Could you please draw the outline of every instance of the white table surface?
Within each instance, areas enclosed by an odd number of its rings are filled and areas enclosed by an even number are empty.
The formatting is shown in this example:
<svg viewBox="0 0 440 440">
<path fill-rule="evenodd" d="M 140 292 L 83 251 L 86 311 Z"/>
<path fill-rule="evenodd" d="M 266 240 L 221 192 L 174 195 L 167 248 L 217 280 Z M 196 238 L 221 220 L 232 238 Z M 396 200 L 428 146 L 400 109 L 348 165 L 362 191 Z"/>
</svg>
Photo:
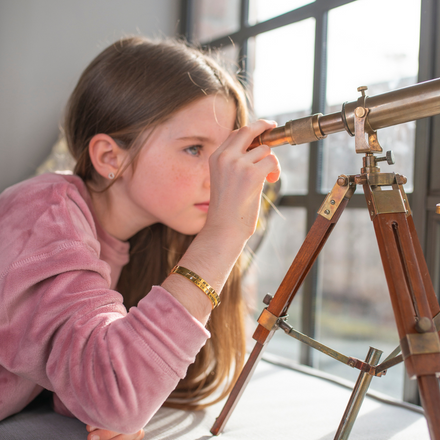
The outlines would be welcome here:
<svg viewBox="0 0 440 440">
<path fill-rule="evenodd" d="M 260 439 L 272 440 L 277 438 L 301 440 L 332 440 L 337 429 L 351 393 L 349 389 L 324 379 L 287 368 L 274 365 L 265 361 L 260 361 L 254 375 L 219 439 L 223 440 Z M 350 436 L 350 440 L 429 440 L 429 435 L 426 420 L 420 412 L 412 410 L 410 405 L 406 408 L 382 402 L 367 396 L 363 404 Z M 0 440 L 60 440 L 85 440 L 87 434 L 84 424 L 77 420 L 64 417 L 53 412 L 48 404 L 43 404 L 38 407 L 31 408 L 0 422 Z M 153 440 L 205 440 L 218 438 L 211 434 L 210 429 L 225 402 L 221 402 L 205 410 L 196 412 L 162 408 L 147 425 L 145 439 Z"/>
</svg>

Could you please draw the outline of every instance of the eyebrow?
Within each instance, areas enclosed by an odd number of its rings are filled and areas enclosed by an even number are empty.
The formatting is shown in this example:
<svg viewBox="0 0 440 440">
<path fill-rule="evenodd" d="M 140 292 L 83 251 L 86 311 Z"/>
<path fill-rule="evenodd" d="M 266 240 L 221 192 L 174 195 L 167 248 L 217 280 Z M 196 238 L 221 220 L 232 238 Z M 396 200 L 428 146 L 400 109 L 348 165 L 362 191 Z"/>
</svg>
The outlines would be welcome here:
<svg viewBox="0 0 440 440">
<path fill-rule="evenodd" d="M 209 139 L 208 137 L 200 136 L 181 136 L 183 137 L 178 137 L 177 140 L 182 140 L 186 141 L 191 140 L 196 140 L 200 142 L 205 142 L 209 141 Z"/>
</svg>

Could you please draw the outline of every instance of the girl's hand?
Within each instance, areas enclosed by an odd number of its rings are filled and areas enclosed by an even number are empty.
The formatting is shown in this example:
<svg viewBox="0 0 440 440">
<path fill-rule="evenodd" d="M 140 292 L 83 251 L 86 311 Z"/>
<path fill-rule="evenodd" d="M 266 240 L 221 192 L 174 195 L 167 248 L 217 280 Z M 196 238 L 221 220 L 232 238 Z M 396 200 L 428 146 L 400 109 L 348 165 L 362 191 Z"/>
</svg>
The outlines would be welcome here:
<svg viewBox="0 0 440 440">
<path fill-rule="evenodd" d="M 119 440 L 140 440 L 144 438 L 145 433 L 143 429 L 134 434 L 122 434 L 115 432 L 107 430 L 92 427 L 87 424 L 86 428 L 89 433 L 86 440 L 108 440 L 112 439 Z"/>
<path fill-rule="evenodd" d="M 254 138 L 264 131 L 275 127 L 277 123 L 264 120 L 260 120 L 234 131 L 227 139 L 210 157 L 211 197 L 206 226 L 207 229 L 214 228 L 218 231 L 226 229 L 230 232 L 238 229 L 241 236 L 247 239 L 254 233 L 257 221 L 261 194 L 266 179 L 270 182 L 277 181 L 281 172 L 278 160 L 267 145 L 261 145 L 249 151 L 247 149 Z"/>
<path fill-rule="evenodd" d="M 206 222 L 178 264 L 191 269 L 210 284 L 219 294 L 246 242 L 255 231 L 264 181 L 268 179 L 271 183 L 279 179 L 280 167 L 277 159 L 266 144 L 247 151 L 253 139 L 264 131 L 275 127 L 277 123 L 261 120 L 232 132 L 223 144 L 212 153 L 209 159 L 210 175 L 210 202 Z M 196 286 L 182 277 L 170 276 L 162 284 L 196 319 L 205 324 L 209 318 L 212 304 L 205 294 Z"/>
</svg>

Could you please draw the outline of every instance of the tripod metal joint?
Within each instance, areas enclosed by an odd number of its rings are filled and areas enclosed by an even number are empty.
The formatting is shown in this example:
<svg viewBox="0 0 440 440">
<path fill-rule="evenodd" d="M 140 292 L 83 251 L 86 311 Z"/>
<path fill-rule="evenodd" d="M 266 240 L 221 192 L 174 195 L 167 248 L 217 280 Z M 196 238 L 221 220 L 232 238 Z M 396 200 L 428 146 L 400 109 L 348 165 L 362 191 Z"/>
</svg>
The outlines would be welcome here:
<svg viewBox="0 0 440 440">
<path fill-rule="evenodd" d="M 408 203 L 408 199 L 403 188 L 402 181 L 406 181 L 406 177 L 392 173 L 381 173 L 379 174 L 363 174 L 357 177 L 357 183 L 363 181 L 363 185 L 371 220 L 373 220 L 377 215 L 391 213 L 389 214 L 403 213 L 407 216 L 412 214 Z M 392 190 L 382 190 L 382 186 L 391 186 Z"/>
<path fill-rule="evenodd" d="M 266 308 L 264 308 L 258 319 L 258 323 L 265 328 L 270 331 L 276 327 L 280 318 L 273 314 Z M 281 317 L 284 318 L 286 317 Z"/>
<path fill-rule="evenodd" d="M 376 366 L 374 366 L 366 362 L 359 360 L 360 359 L 350 357 L 347 363 L 350 367 L 355 368 L 359 370 L 372 376 L 375 376 L 380 377 L 385 375 L 386 374 L 386 370 L 381 371 L 377 371 Z"/>
<path fill-rule="evenodd" d="M 284 315 L 279 317 L 268 311 L 267 306 L 261 313 L 261 314 L 257 320 L 259 324 L 267 330 L 271 331 L 279 327 L 279 325 L 281 321 L 285 321 L 287 319 L 288 315 Z"/>
<path fill-rule="evenodd" d="M 339 175 L 337 182 L 327 196 L 318 211 L 318 214 L 328 220 L 332 220 L 335 213 L 344 199 L 350 199 L 354 192 L 356 188 L 356 184 L 354 180 L 354 176 Z"/>
<path fill-rule="evenodd" d="M 407 334 L 400 342 L 403 356 L 404 360 L 413 355 L 429 354 L 440 353 L 440 341 L 437 332 L 427 332 L 425 333 Z"/>
</svg>

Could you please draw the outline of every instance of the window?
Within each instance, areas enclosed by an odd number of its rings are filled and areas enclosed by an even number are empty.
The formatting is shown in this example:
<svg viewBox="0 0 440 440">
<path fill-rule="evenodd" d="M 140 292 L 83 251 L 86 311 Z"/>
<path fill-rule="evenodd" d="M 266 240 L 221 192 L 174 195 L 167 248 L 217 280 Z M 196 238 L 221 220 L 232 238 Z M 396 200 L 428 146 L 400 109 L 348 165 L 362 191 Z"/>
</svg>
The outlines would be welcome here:
<svg viewBox="0 0 440 440">
<path fill-rule="evenodd" d="M 342 102 L 357 100 L 357 86 L 368 86 L 367 94 L 372 96 L 440 76 L 440 59 L 435 49 L 440 43 L 440 36 L 436 26 L 440 13 L 436 0 L 413 0 L 404 4 L 399 0 L 230 0 L 222 2 L 210 0 L 188 0 L 183 4 L 187 27 L 184 33 L 194 41 L 220 49 L 242 66 L 253 101 L 255 116 L 275 119 L 282 126 L 289 120 L 320 112 L 326 114 L 341 111 Z M 289 310 L 289 322 L 295 328 L 345 354 L 363 359 L 370 345 L 384 351 L 383 359 L 399 344 L 394 318 L 372 224 L 366 209 L 362 188 L 358 187 L 339 222 Z M 333 186 L 339 174 L 358 174 L 362 165 L 361 156 L 354 154 L 354 139 L 342 131 L 310 145 L 276 147 L 276 153 L 283 167 L 280 215 L 274 213 L 266 236 L 257 253 L 252 273 L 258 281 L 259 301 L 269 292 L 275 292 L 312 224 L 325 195 Z M 438 271 L 440 264 L 440 217 L 434 213 L 435 204 L 440 202 L 440 174 L 433 163 L 440 163 L 440 125 L 438 116 L 430 120 L 421 120 L 379 130 L 378 139 L 385 150 L 395 151 L 396 163 L 390 170 L 408 176 L 406 188 L 420 240 L 426 256 L 437 294 L 440 290 Z M 359 373 L 278 332 L 266 349 L 354 381 Z M 417 402 L 417 391 L 406 382 L 401 364 L 391 369 L 385 378 L 373 380 L 371 387 L 398 398 Z M 263 305 L 258 301 L 256 314 L 261 312 Z M 380 162 L 383 172 L 390 167 Z"/>
</svg>

